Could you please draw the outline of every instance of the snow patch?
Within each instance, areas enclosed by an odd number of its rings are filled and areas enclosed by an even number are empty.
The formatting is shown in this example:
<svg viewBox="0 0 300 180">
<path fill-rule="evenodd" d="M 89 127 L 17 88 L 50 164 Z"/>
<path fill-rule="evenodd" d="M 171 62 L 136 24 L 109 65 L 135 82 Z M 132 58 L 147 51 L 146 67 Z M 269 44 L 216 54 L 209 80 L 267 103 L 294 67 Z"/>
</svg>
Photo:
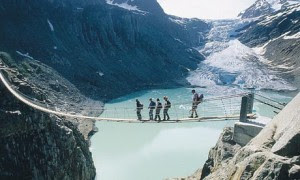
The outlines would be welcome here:
<svg viewBox="0 0 300 180">
<path fill-rule="evenodd" d="M 177 24 L 182 25 L 186 24 L 186 21 L 182 18 L 175 18 L 177 19 L 170 17 L 169 16 L 169 20 Z"/>
<path fill-rule="evenodd" d="M 288 6 L 296 4 L 300 3 L 299 2 L 299 0 L 287 0 L 286 2 L 281 0 L 267 0 L 267 1 L 271 6 L 273 10 L 277 11 L 281 10 L 284 6 Z"/>
<path fill-rule="evenodd" d="M 129 4 L 128 5 L 128 1 L 120 4 L 112 2 L 114 1 L 112 0 L 106 0 L 106 3 L 110 5 L 115 6 L 131 11 L 135 11 L 139 12 L 143 14 L 147 14 L 148 12 L 140 10 L 137 6 L 133 6 Z M 133 0 L 130 1 L 133 2 Z"/>
<path fill-rule="evenodd" d="M 100 77 L 104 76 L 104 73 L 103 73 L 99 71 L 100 72 L 96 72 Z"/>
<path fill-rule="evenodd" d="M 300 37 L 300 32 L 297 33 L 293 35 L 289 36 L 287 36 L 287 35 L 282 38 L 286 40 L 295 39 L 299 39 Z"/>
<path fill-rule="evenodd" d="M 47 22 L 51 31 L 54 32 L 54 28 L 52 24 L 48 18 L 47 21 Z"/>
<path fill-rule="evenodd" d="M 180 39 L 176 38 L 173 39 L 177 41 L 179 41 L 177 42 L 183 43 Z"/>
<path fill-rule="evenodd" d="M 30 53 L 23 53 L 19 51 L 16 51 L 17 55 L 18 53 L 19 55 L 33 60 L 34 58 L 33 57 L 28 54 Z"/>
<path fill-rule="evenodd" d="M 19 115 L 18 116 L 22 114 L 19 110 L 15 111 L 6 111 L 6 113 L 15 114 Z"/>
<path fill-rule="evenodd" d="M 58 123 L 57 122 L 57 126 L 61 129 L 65 130 L 67 135 L 69 135 L 74 131 L 66 126 L 62 125 L 61 125 Z"/>
</svg>

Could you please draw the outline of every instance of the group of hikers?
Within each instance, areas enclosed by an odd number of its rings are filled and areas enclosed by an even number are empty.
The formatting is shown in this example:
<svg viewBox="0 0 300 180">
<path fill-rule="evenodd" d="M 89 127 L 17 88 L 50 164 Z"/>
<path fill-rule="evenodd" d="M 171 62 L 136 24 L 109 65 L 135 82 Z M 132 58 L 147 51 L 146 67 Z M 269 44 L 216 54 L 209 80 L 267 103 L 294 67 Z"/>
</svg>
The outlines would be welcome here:
<svg viewBox="0 0 300 180">
<path fill-rule="evenodd" d="M 152 98 L 149 99 L 150 102 L 148 107 L 149 111 L 149 120 L 161 121 L 160 113 L 163 108 L 163 121 L 171 120 L 169 115 L 168 112 L 171 107 L 171 103 L 168 97 L 166 96 L 163 97 L 164 103 L 164 105 L 163 106 L 158 97 L 156 100 L 156 101 Z M 197 106 L 203 101 L 203 94 L 199 95 L 193 88 L 192 92 L 193 96 L 193 100 L 192 104 L 191 115 L 190 114 L 189 118 L 198 118 L 197 110 Z M 137 98 L 136 100 L 136 108 L 137 116 L 138 120 L 142 120 L 142 117 L 141 112 L 143 109 L 143 105 Z M 155 116 L 153 119 L 154 113 L 154 109 L 155 111 Z M 195 113 L 195 117 L 194 115 Z"/>
</svg>

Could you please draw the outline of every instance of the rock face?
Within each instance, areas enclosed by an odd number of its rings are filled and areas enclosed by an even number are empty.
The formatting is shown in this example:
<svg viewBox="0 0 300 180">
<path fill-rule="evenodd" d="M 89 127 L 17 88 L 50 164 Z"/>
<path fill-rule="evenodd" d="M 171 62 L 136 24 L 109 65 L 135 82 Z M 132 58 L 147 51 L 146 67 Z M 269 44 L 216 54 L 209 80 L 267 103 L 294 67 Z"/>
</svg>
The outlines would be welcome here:
<svg viewBox="0 0 300 180">
<path fill-rule="evenodd" d="M 298 57 L 300 56 L 300 36 L 299 32 L 300 26 L 300 4 L 296 4 L 298 5 L 291 6 L 272 15 L 266 16 L 260 19 L 241 30 L 243 32 L 239 39 L 240 41 L 248 46 L 252 47 L 256 47 L 256 51 L 265 57 L 267 61 L 267 63 L 277 71 L 281 72 L 288 79 L 299 88 L 300 86 L 300 62 Z"/>
<path fill-rule="evenodd" d="M 0 152 L 1 156 L 0 161 L 0 179 L 69 179 L 71 180 L 94 179 L 96 173 L 88 143 L 75 125 L 65 119 L 39 112 L 23 104 L 17 100 L 8 92 L 4 86 L 0 83 L 0 95 L 1 99 L 0 104 Z M 26 89 L 39 97 L 39 92 L 35 89 L 29 88 L 32 86 L 26 86 Z M 26 81 L 18 80 L 19 83 L 29 84 Z M 16 76 L 13 81 L 17 81 Z"/>
<path fill-rule="evenodd" d="M 8 53 L 19 62 L 23 59 L 35 59 L 51 67 L 77 87 L 83 94 L 91 98 L 105 100 L 137 90 L 154 87 L 175 86 L 180 84 L 190 69 L 196 69 L 198 63 L 205 58 L 197 51 L 193 49 L 191 45 L 197 46 L 203 44 L 201 33 L 208 32 L 210 26 L 205 22 L 198 20 L 183 25 L 170 20 L 155 0 L 147 1 L 129 1 L 79 0 L 19 0 L 15 1 L 5 0 L 0 2 L 0 20 L 3 25 L 0 31 L 0 50 Z M 195 31 L 194 27 L 201 31 Z"/>
<path fill-rule="evenodd" d="M 236 143 L 233 139 L 233 128 L 225 128 L 220 136 L 220 137 L 215 147 L 210 150 L 209 154 L 208 159 L 203 166 L 200 179 L 202 179 L 209 175 L 221 166 L 222 162 L 226 164 L 229 160 L 233 158 L 235 154 L 241 147 L 241 146 Z"/>
<path fill-rule="evenodd" d="M 300 179 L 300 114 L 299 108 L 300 106 L 300 94 L 299 94 L 253 139 L 248 144 L 242 148 L 236 145 L 232 138 L 232 130 L 225 129 L 220 139 L 215 147 L 210 151 L 208 159 L 202 169 L 201 179 L 279 179 L 277 180 L 286 179 Z"/>
</svg>

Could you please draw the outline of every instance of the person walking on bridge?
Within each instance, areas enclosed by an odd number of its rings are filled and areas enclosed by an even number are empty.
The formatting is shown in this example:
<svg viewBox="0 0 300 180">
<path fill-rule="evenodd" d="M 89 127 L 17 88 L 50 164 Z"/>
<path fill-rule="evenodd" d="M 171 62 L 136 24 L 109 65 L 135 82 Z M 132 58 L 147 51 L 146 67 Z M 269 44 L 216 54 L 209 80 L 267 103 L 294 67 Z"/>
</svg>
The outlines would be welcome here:
<svg viewBox="0 0 300 180">
<path fill-rule="evenodd" d="M 143 104 L 141 103 L 140 102 L 137 98 L 136 101 L 136 109 L 138 120 L 142 120 L 142 117 L 141 112 L 143 108 Z"/>
<path fill-rule="evenodd" d="M 150 103 L 148 108 L 149 110 L 149 120 L 153 120 L 153 112 L 156 106 L 156 104 L 153 100 L 152 98 L 149 99 Z"/>
<path fill-rule="evenodd" d="M 154 120 L 156 121 L 158 117 L 159 122 L 160 120 L 161 122 L 160 112 L 163 107 L 162 108 L 162 103 L 161 103 L 159 98 L 157 98 L 157 102 L 156 109 L 155 119 Z"/>
<path fill-rule="evenodd" d="M 201 96 L 201 98 L 197 92 L 196 94 L 196 92 L 193 88 L 192 92 L 193 96 L 192 108 L 191 112 L 192 110 L 191 116 L 188 117 L 190 118 L 194 118 L 194 114 L 195 114 L 195 118 L 198 118 L 197 110 L 197 106 L 202 102 L 203 96 L 202 94 Z"/>
<path fill-rule="evenodd" d="M 166 120 L 170 120 L 169 113 L 168 115 L 168 111 L 171 107 L 171 104 L 167 96 L 163 96 L 165 97 L 163 98 L 165 101 L 164 107 L 163 110 L 164 120 L 163 118 L 164 122 Z"/>
</svg>

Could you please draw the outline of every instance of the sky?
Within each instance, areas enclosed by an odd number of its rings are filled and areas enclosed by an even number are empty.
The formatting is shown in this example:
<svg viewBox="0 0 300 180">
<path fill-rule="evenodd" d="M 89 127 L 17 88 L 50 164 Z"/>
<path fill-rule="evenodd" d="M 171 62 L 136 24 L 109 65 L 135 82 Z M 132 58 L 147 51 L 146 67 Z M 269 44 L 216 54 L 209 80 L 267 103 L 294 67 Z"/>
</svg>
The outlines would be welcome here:
<svg viewBox="0 0 300 180">
<path fill-rule="evenodd" d="M 194 17 L 202 19 L 229 19 L 236 18 L 239 13 L 252 5 L 256 0 L 158 0 L 158 1 L 166 13 L 169 14 L 181 17 L 194 18 Z"/>
</svg>

